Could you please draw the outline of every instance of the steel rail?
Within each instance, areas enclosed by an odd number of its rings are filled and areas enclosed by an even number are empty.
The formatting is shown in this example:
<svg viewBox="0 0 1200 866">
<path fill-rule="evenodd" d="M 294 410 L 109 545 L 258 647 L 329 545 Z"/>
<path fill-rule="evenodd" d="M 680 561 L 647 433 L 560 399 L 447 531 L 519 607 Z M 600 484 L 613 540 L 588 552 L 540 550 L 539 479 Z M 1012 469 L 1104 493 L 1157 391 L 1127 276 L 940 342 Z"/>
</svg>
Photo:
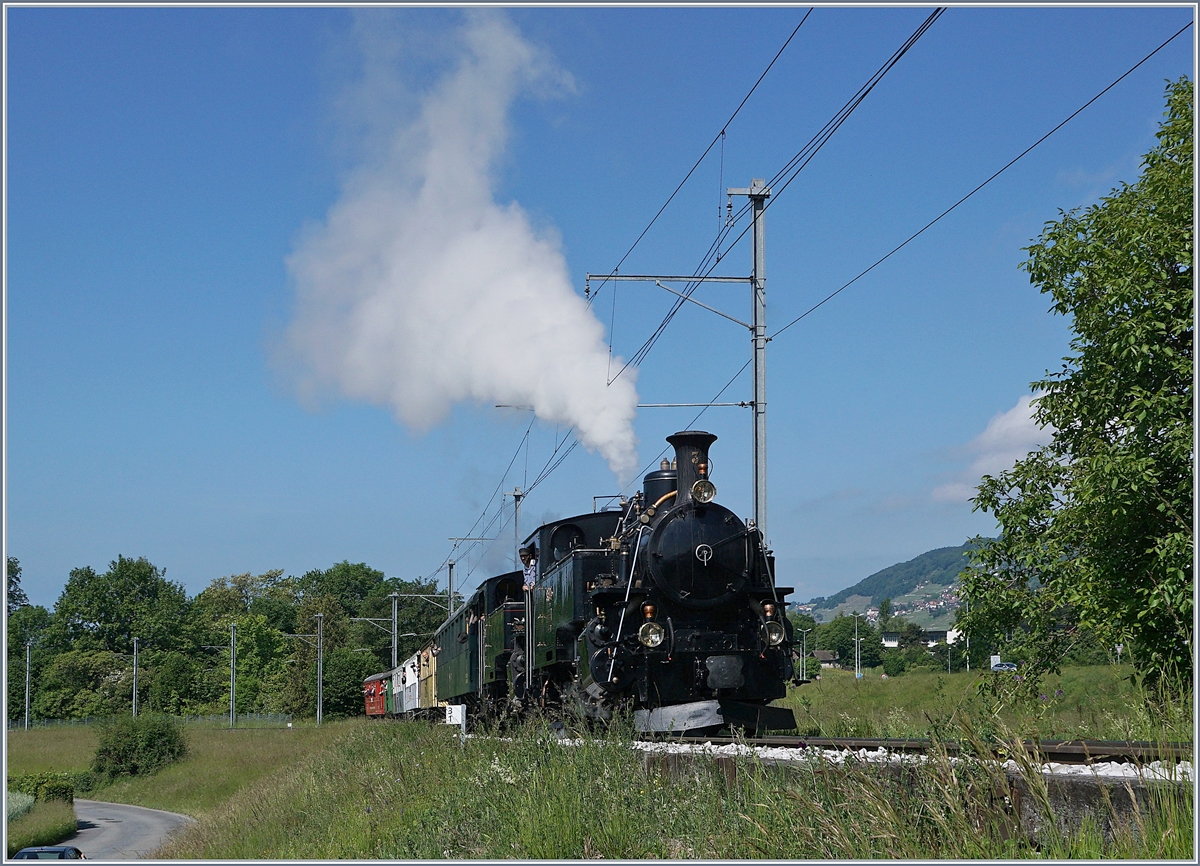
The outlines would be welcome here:
<svg viewBox="0 0 1200 866">
<path fill-rule="evenodd" d="M 1103 762 L 1147 763 L 1154 760 L 1192 760 L 1193 744 L 1179 742 L 1159 743 L 1140 741 L 1038 740 L 1024 740 L 1021 744 L 1027 755 L 1035 756 L 1046 762 L 1081 764 Z M 848 738 L 777 736 L 746 737 L 681 735 L 664 738 L 674 742 L 721 745 L 734 744 L 796 748 L 818 748 L 854 751 L 886 749 L 896 753 L 923 754 L 939 748 L 952 755 L 960 754 L 964 748 L 957 742 L 939 742 L 918 738 Z M 1012 745 L 997 743 L 988 746 L 992 751 L 991 757 L 1008 757 Z"/>
</svg>

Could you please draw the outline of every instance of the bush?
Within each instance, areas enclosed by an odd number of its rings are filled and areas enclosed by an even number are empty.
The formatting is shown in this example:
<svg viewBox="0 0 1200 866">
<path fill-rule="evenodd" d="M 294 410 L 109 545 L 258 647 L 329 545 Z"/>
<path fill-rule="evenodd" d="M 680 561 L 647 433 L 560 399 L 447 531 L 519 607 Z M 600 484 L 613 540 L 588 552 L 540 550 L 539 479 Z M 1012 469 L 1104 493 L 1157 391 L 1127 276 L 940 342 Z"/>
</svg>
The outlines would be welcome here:
<svg viewBox="0 0 1200 866">
<path fill-rule="evenodd" d="M 22 774 L 9 777 L 7 785 L 9 791 L 16 792 L 33 797 L 40 801 L 60 800 L 73 803 L 75 793 L 87 793 L 94 788 L 95 779 L 91 772 L 49 772 Z"/>
<path fill-rule="evenodd" d="M 891 677 L 897 676 L 903 673 L 906 668 L 906 661 L 903 653 L 896 649 L 886 649 L 882 655 L 882 665 L 884 673 Z"/>
<path fill-rule="evenodd" d="M 187 755 L 187 745 L 183 730 L 175 720 L 168 716 L 147 714 L 136 718 L 122 717 L 107 724 L 100 730 L 97 751 L 91 765 L 94 772 L 110 779 L 122 776 L 148 775 L 165 765 L 181 759 Z"/>
</svg>

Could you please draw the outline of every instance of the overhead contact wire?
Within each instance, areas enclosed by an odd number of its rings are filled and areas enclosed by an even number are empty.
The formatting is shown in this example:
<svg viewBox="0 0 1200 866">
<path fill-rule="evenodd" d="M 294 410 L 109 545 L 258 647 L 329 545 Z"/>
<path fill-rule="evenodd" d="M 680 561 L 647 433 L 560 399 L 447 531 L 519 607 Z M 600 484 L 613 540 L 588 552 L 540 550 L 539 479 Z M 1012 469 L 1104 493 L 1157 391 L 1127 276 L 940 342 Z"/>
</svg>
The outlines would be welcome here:
<svg viewBox="0 0 1200 866">
<path fill-rule="evenodd" d="M 1192 21 L 1188 23 L 1084 104 L 1078 109 L 965 195 L 864 270 L 843 285 L 771 335 L 768 339 L 774 339 L 859 280 L 906 246 L 985 187 L 1064 126 L 1192 26 Z"/>
<path fill-rule="evenodd" d="M 672 193 L 607 276 L 612 276 L 618 273 L 620 267 L 641 241 L 712 149 L 717 142 L 722 139 L 727 129 L 752 95 L 812 12 L 814 7 L 810 7 L 800 22 L 795 28 L 748 92 L 714 138 Z M 592 294 L 588 301 L 589 305 L 608 281 L 606 277 Z"/>
</svg>

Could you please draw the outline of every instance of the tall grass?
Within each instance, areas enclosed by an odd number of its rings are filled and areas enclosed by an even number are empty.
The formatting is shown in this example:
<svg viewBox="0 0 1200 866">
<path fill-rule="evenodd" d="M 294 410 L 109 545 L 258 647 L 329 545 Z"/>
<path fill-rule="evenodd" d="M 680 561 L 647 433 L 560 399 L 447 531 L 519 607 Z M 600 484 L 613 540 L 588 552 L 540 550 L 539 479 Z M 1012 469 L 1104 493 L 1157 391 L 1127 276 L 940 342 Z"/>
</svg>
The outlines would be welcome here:
<svg viewBox="0 0 1200 866">
<path fill-rule="evenodd" d="M 32 809 L 26 814 L 9 822 L 7 826 L 7 852 L 10 857 L 21 848 L 36 846 L 57 844 L 70 837 L 76 832 L 77 823 L 72 804 L 62 801 L 36 802 Z"/>
<path fill-rule="evenodd" d="M 1112 814 L 1079 831 L 1050 821 L 1040 837 L 1030 838 L 1022 830 L 1005 771 L 993 762 L 953 760 L 944 752 L 898 767 L 850 761 L 842 766 L 821 758 L 784 771 L 749 757 L 732 759 L 650 760 L 630 746 L 628 730 L 619 728 L 564 745 L 549 728 L 534 725 L 507 737 L 479 736 L 460 746 L 453 729 L 421 723 L 354 724 L 338 744 L 239 794 L 156 855 L 164 858 L 546 859 L 607 858 L 949 859 L 1066 856 L 1192 857 L 1190 791 L 1147 798 L 1135 823 Z M 1032 767 L 1028 788 L 1042 778 Z"/>
<path fill-rule="evenodd" d="M 801 735 L 845 737 L 915 737 L 946 736 L 965 714 L 988 720 L 987 727 L 1020 730 L 1025 736 L 1046 739 L 1104 739 L 1191 742 L 1193 716 L 1190 695 L 1169 702 L 1155 702 L 1137 680 L 1131 666 L 1065 667 L 1060 675 L 1046 676 L 1036 692 L 1009 687 L 1017 684 L 989 672 L 912 672 L 885 680 L 873 675 L 856 681 L 852 671 L 823 670 L 822 679 L 793 689 L 777 704 L 794 709 Z"/>
<path fill-rule="evenodd" d="M 54 771 L 67 772 L 80 772 L 88 770 L 97 746 L 97 728 L 88 726 L 59 727 L 14 731 L 7 732 L 7 771 L 10 776 Z"/>
<path fill-rule="evenodd" d="M 30 811 L 35 803 L 35 797 L 29 794 L 18 791 L 10 790 L 6 792 L 6 813 L 7 821 L 10 822 Z"/>
</svg>

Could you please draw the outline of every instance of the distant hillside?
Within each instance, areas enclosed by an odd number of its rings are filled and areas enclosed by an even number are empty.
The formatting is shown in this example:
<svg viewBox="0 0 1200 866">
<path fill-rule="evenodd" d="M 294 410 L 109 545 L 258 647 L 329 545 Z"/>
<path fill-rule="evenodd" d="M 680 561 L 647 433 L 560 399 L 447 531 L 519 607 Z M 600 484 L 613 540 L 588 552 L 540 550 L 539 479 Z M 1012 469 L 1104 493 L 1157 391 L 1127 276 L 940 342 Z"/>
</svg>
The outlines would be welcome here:
<svg viewBox="0 0 1200 866">
<path fill-rule="evenodd" d="M 873 574 L 858 583 L 827 598 L 819 597 L 811 600 L 821 609 L 833 609 L 852 597 L 865 597 L 870 599 L 870 604 L 877 605 L 885 598 L 897 599 L 914 591 L 921 584 L 954 585 L 957 581 L 957 576 L 967 564 L 965 554 L 975 546 L 968 543 L 957 547 L 939 548 L 922 554 L 909 561 L 891 566 Z"/>
</svg>

